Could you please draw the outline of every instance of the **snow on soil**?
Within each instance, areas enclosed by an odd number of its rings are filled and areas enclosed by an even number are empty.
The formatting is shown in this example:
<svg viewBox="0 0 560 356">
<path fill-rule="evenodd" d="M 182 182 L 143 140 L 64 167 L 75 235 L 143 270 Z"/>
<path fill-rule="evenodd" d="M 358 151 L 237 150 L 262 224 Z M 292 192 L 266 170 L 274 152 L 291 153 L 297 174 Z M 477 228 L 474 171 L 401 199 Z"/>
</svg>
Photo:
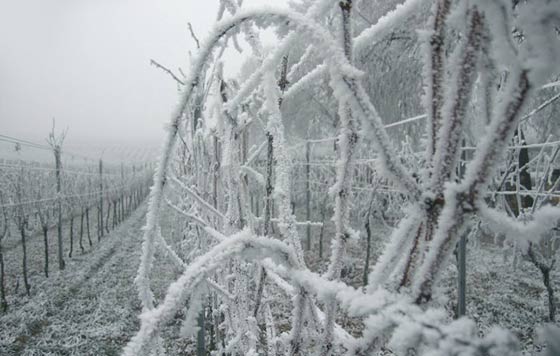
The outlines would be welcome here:
<svg viewBox="0 0 560 356">
<path fill-rule="evenodd" d="M 141 228 L 145 221 L 145 207 L 140 207 L 130 218 L 109 234 L 90 253 L 82 255 L 78 252 L 75 258 L 67 260 L 66 270 L 62 272 L 52 272 L 50 278 L 34 283 L 31 298 L 23 297 L 20 305 L 11 305 L 9 312 L 0 316 L 0 355 L 119 355 L 123 346 L 137 329 L 140 306 L 133 280 L 138 268 L 141 240 Z"/>
</svg>

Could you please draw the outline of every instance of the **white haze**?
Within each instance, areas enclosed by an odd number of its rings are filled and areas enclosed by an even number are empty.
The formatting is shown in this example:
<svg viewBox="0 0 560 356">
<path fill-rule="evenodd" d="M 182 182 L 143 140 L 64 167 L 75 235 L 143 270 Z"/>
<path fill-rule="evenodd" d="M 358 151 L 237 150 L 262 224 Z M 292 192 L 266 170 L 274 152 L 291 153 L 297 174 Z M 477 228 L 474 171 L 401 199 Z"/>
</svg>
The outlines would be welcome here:
<svg viewBox="0 0 560 356">
<path fill-rule="evenodd" d="M 149 63 L 152 58 L 178 72 L 177 67 L 188 68 L 189 51 L 195 52 L 196 46 L 188 31 L 187 22 L 191 22 L 198 36 L 202 41 L 216 17 L 218 1 L 164 0 L 0 0 L 0 134 L 32 140 L 43 144 L 55 116 L 58 129 L 69 128 L 66 144 L 75 152 L 118 145 L 148 147 L 152 150 L 159 145 L 165 126 L 177 100 L 177 86 L 171 78 Z M 243 56 L 228 52 L 225 64 L 232 70 L 239 68 Z M 254 0 L 254 4 L 266 2 Z"/>
</svg>

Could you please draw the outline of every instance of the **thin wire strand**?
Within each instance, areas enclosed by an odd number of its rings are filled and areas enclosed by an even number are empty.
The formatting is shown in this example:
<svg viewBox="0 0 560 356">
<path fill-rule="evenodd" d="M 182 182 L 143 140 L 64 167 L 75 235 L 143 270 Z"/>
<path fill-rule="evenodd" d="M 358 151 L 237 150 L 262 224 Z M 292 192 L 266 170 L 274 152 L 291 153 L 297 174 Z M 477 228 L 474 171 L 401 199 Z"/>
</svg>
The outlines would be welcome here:
<svg viewBox="0 0 560 356">
<path fill-rule="evenodd" d="M 97 191 L 88 193 L 72 195 L 63 195 L 56 197 L 48 198 L 37 200 L 5 204 L 0 206 L 0 208 L 5 208 L 22 206 L 51 201 L 55 201 L 59 199 L 64 200 L 62 199 L 67 199 L 94 195 L 98 195 L 101 193 L 105 194 L 123 190 L 122 188 L 131 187 L 127 185 L 123 185 L 109 190 Z"/>
<path fill-rule="evenodd" d="M 21 165 L 22 166 L 14 165 L 0 164 L 0 168 L 4 168 L 17 169 L 23 168 L 27 170 L 44 171 L 56 172 L 56 168 L 42 167 L 37 167 Z M 99 173 L 90 172 L 84 171 L 61 169 L 62 174 L 68 173 L 77 175 L 92 176 L 99 176 Z M 120 178 L 122 176 L 120 174 L 108 173 L 103 172 L 103 176 L 118 177 Z"/>
</svg>

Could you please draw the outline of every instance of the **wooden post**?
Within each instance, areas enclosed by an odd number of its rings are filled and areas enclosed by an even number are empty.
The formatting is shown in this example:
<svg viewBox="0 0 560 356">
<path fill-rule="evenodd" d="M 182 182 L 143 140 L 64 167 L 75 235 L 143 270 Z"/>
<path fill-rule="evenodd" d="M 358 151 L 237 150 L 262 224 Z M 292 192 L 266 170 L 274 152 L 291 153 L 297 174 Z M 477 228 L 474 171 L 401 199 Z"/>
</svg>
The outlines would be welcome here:
<svg viewBox="0 0 560 356">
<path fill-rule="evenodd" d="M 205 337 L 205 312 L 204 307 L 203 309 L 199 314 L 198 318 L 197 319 L 197 325 L 198 323 L 199 330 L 197 334 L 197 346 L 196 355 L 199 356 L 206 356 Z"/>
<path fill-rule="evenodd" d="M 111 211 L 111 202 L 108 197 L 107 199 L 108 203 L 107 212 L 105 223 L 105 230 L 108 234 L 110 232 L 109 228 L 109 224 Z"/>
<path fill-rule="evenodd" d="M 310 143 L 308 140 L 306 143 L 306 219 L 307 223 L 306 228 L 306 250 L 309 251 L 311 250 L 311 227 L 310 223 L 311 215 L 311 210 L 310 206 L 311 202 L 310 179 Z"/>
<path fill-rule="evenodd" d="M 112 228 L 115 229 L 118 223 L 118 216 L 117 211 L 118 213 L 117 206 L 117 200 L 115 197 L 112 201 L 113 207 L 113 219 Z"/>
<path fill-rule="evenodd" d="M 456 317 L 459 318 L 462 316 L 466 315 L 466 256 L 467 238 L 468 232 L 464 232 L 460 238 L 458 243 L 457 254 L 458 282 L 457 311 Z M 466 152 L 464 149 L 461 154 L 461 160 L 459 163 L 459 175 L 461 178 L 464 176 L 465 170 Z M 463 138 L 462 146 L 465 147 L 465 141 Z"/>
<path fill-rule="evenodd" d="M 458 254 L 457 258 L 458 264 L 458 290 L 457 313 L 457 318 L 466 315 L 466 253 L 467 233 L 463 233 L 459 240 L 458 247 Z"/>
<path fill-rule="evenodd" d="M 119 216 L 120 214 L 119 221 L 120 222 L 122 222 L 124 219 L 125 214 L 124 203 L 124 196 L 125 198 L 124 191 L 125 182 L 124 175 L 124 166 L 122 162 L 121 164 L 121 180 L 122 184 L 120 198 L 120 211 Z"/>
<path fill-rule="evenodd" d="M 271 231 L 271 226 L 272 210 L 273 202 L 272 198 L 273 188 L 272 178 L 273 172 L 273 136 L 268 132 L 266 133 L 267 141 L 267 155 L 266 178 L 265 192 L 264 211 L 263 232 L 263 236 L 268 237 Z"/>
<path fill-rule="evenodd" d="M 65 263 L 63 253 L 63 248 L 62 225 L 62 210 L 61 187 L 61 149 L 60 145 L 54 146 L 54 150 L 56 169 L 57 193 L 58 197 L 57 201 L 58 219 L 57 233 L 58 255 L 59 269 L 64 271 Z"/>
<path fill-rule="evenodd" d="M 2 207 L 2 217 L 0 225 L 2 229 L 0 233 L 0 304 L 1 310 L 5 313 L 8 309 L 8 304 L 6 299 L 5 282 L 5 272 L 3 252 L 3 247 L 2 243 L 4 238 L 8 236 L 9 230 L 9 226 L 8 215 L 6 209 L 6 207 Z M 3 205 L 5 202 L 4 197 L 2 192 L 0 190 L 0 205 Z"/>
<path fill-rule="evenodd" d="M 80 215 L 80 225 L 79 242 L 79 246 L 82 253 L 82 255 L 85 251 L 85 249 L 83 245 L 84 224 L 84 216 L 85 214 L 83 206 L 80 209 L 81 214 Z"/>
<path fill-rule="evenodd" d="M 21 237 L 22 253 L 23 251 L 22 260 L 22 270 L 25 289 L 28 296 L 30 295 L 30 286 L 28 278 L 27 263 L 26 233 L 26 229 L 28 226 L 28 218 L 22 204 L 23 198 L 23 190 L 24 170 L 22 165 L 20 175 L 17 179 L 16 196 L 17 197 L 18 209 L 17 223 Z"/>
<path fill-rule="evenodd" d="M 269 233 L 273 233 L 272 217 L 274 213 L 273 195 L 273 183 L 274 157 L 274 138 L 271 132 L 266 131 L 267 145 L 266 178 L 265 193 L 263 220 L 263 235 L 269 237 Z M 255 299 L 255 306 L 253 310 L 253 315 L 256 319 L 260 306 L 264 288 L 264 285 L 267 274 L 265 269 L 261 266 L 260 271 L 260 277 L 258 282 L 256 298 Z M 287 76 L 288 57 L 284 56 L 282 60 L 281 74 L 279 82 L 279 87 L 282 94 L 288 85 Z M 281 106 L 282 102 L 282 97 L 280 97 L 278 105 Z"/>
<path fill-rule="evenodd" d="M 103 163 L 101 158 L 99 161 L 99 192 L 100 190 L 99 197 L 99 225 L 98 240 L 104 235 L 103 222 Z"/>
<path fill-rule="evenodd" d="M 73 248 L 73 236 L 74 222 L 74 218 L 72 208 L 70 208 L 70 230 L 69 234 L 70 240 L 70 249 L 68 257 L 71 258 L 72 258 Z"/>
<path fill-rule="evenodd" d="M 92 247 L 92 244 L 90 230 L 89 210 L 89 206 L 87 206 L 85 211 L 86 217 L 87 234 L 89 246 Z"/>
</svg>

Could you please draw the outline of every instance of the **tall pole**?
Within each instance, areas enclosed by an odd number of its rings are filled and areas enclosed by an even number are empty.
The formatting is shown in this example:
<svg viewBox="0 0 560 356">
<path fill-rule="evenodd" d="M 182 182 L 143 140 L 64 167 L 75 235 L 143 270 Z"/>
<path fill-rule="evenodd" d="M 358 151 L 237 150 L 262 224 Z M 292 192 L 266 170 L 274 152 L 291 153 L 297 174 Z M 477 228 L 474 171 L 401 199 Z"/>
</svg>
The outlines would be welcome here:
<svg viewBox="0 0 560 356">
<path fill-rule="evenodd" d="M 62 270 L 65 268 L 65 263 L 63 253 L 62 223 L 62 209 L 61 186 L 61 149 L 60 145 L 54 146 L 54 150 L 56 169 L 57 193 L 58 197 L 57 201 L 58 219 L 57 233 L 58 255 L 59 269 Z"/>
<path fill-rule="evenodd" d="M 100 225 L 99 223 L 100 230 L 98 236 L 99 238 L 103 236 L 104 232 L 103 223 L 103 163 L 101 158 L 99 161 L 99 211 Z"/>
<path fill-rule="evenodd" d="M 307 223 L 306 228 L 306 250 L 309 251 L 311 250 L 311 227 L 310 223 L 311 215 L 310 203 L 311 199 L 310 182 L 310 144 L 309 139 L 306 143 L 306 219 Z"/>
<path fill-rule="evenodd" d="M 126 197 L 125 190 L 125 180 L 124 175 L 125 177 L 124 169 L 124 165 L 125 164 L 121 163 L 121 176 L 122 180 L 121 195 L 121 219 L 119 220 L 123 221 L 125 217 L 126 212 L 125 211 L 125 201 Z"/>
<path fill-rule="evenodd" d="M 461 317 L 466 315 L 466 258 L 467 238 L 468 232 L 464 232 L 460 237 L 457 248 L 457 253 L 458 283 L 457 287 L 458 292 L 457 301 L 457 318 Z M 459 175 L 461 178 L 464 176 L 465 170 L 466 152 L 464 149 L 461 155 L 461 160 L 464 161 L 459 163 Z M 465 147 L 465 141 L 463 138 L 462 146 Z"/>
<path fill-rule="evenodd" d="M 459 240 L 458 247 L 458 255 L 457 259 L 458 263 L 458 291 L 457 314 L 457 318 L 466 315 L 466 253 L 467 233 L 463 233 Z"/>
</svg>

